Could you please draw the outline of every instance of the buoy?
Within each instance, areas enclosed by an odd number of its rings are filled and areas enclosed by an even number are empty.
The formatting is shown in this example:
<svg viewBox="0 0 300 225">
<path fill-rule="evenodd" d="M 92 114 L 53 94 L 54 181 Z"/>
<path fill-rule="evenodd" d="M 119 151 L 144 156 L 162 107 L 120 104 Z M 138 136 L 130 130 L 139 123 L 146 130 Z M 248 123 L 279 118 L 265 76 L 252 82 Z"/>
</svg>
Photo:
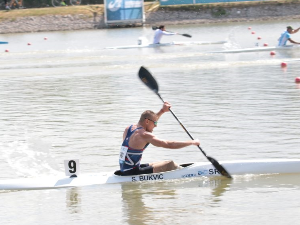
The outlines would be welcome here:
<svg viewBox="0 0 300 225">
<path fill-rule="evenodd" d="M 8 48 L 7 50 L 6 48 L 5 52 L 9 52 Z"/>
<path fill-rule="evenodd" d="M 300 83 L 300 77 L 296 77 L 295 80 L 296 83 Z"/>
<path fill-rule="evenodd" d="M 272 52 L 271 50 L 270 55 L 276 55 L 276 54 L 273 50 Z"/>
<path fill-rule="evenodd" d="M 281 65 L 282 69 L 283 68 L 287 67 L 287 63 L 286 62 L 282 62 Z"/>
<path fill-rule="evenodd" d="M 259 40 L 262 38 L 260 36 L 256 38 Z"/>
<path fill-rule="evenodd" d="M 264 43 L 263 46 L 268 46 L 268 44 L 266 43 Z"/>
<path fill-rule="evenodd" d="M 44 36 L 44 40 L 47 40 L 49 38 L 45 37 Z"/>
<path fill-rule="evenodd" d="M 31 43 L 29 43 L 26 45 L 31 45 Z"/>
<path fill-rule="evenodd" d="M 248 30 L 251 30 L 251 27 L 248 27 Z"/>
<path fill-rule="evenodd" d="M 253 31 L 250 33 L 255 34 L 255 32 Z"/>
</svg>

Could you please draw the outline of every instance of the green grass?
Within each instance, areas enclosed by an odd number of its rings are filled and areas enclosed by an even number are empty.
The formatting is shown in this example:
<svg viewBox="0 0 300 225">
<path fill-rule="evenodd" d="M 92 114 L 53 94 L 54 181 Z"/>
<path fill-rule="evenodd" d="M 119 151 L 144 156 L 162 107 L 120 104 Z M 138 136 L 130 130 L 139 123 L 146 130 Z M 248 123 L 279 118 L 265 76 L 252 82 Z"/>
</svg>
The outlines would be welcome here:
<svg viewBox="0 0 300 225">
<path fill-rule="evenodd" d="M 85 15 L 91 17 L 93 16 L 93 12 L 98 12 L 99 14 L 103 13 L 103 5 L 95 5 L 89 6 L 83 5 L 82 6 L 78 6 L 56 7 L 39 8 L 23 9 L 16 9 L 8 11 L 2 10 L 0 12 L 0 21 L 6 20 L 10 20 L 23 17 L 37 16 L 54 15 L 79 15 L 77 14 Z"/>
</svg>

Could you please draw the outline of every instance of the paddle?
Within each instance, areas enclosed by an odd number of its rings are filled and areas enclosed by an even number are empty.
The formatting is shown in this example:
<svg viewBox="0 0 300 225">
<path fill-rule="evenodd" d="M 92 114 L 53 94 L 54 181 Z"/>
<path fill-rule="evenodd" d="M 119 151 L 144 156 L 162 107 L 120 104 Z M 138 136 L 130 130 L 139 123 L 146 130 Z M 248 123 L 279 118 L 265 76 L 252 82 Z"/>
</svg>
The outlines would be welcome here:
<svg viewBox="0 0 300 225">
<path fill-rule="evenodd" d="M 188 34 L 182 34 L 176 33 L 179 35 L 180 35 L 191 38 L 192 36 Z M 153 31 L 154 30 L 159 29 L 157 26 L 152 26 Z M 176 32 L 168 31 L 167 32 L 175 33 Z"/>
<path fill-rule="evenodd" d="M 155 79 L 147 69 L 142 66 L 139 71 L 139 77 L 146 86 L 148 87 L 157 94 L 158 97 L 164 102 L 163 98 L 160 96 L 159 91 L 158 85 Z M 202 149 L 200 146 L 197 146 L 199 149 L 204 155 L 213 165 L 218 171 L 218 172 L 224 176 L 229 177 L 227 178 L 232 178 L 230 175 L 222 165 L 220 165 L 218 161 L 211 157 L 206 155 L 206 154 Z M 192 136 L 180 121 L 171 109 L 169 110 L 184 130 L 193 141 L 194 139 Z"/>
</svg>

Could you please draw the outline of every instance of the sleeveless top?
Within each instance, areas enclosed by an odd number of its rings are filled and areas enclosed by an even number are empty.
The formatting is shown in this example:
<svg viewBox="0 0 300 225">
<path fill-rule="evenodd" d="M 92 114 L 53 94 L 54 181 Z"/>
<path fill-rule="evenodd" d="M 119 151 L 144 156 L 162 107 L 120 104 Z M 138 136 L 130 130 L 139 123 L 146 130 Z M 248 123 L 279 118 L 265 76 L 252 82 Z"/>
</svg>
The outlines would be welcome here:
<svg viewBox="0 0 300 225">
<path fill-rule="evenodd" d="M 139 127 L 131 131 L 131 129 L 133 125 L 131 125 L 128 129 L 128 131 L 124 140 L 121 147 L 119 159 L 120 170 L 123 172 L 134 169 L 138 167 L 139 167 L 143 152 L 149 144 L 149 143 L 145 145 L 146 146 L 142 149 L 134 149 L 129 147 L 129 141 L 132 134 L 137 130 L 142 129 L 142 127 Z"/>
</svg>

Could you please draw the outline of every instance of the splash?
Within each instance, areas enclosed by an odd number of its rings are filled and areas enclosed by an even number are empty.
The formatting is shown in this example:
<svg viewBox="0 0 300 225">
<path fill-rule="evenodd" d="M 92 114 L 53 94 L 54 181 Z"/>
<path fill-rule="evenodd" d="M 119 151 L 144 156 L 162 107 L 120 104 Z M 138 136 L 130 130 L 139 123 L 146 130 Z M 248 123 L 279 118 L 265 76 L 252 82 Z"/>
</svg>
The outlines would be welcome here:
<svg viewBox="0 0 300 225">
<path fill-rule="evenodd" d="M 15 140 L 10 140 L 13 138 L 5 138 L 6 142 L 0 144 L 0 151 L 4 159 L 15 172 L 18 175 L 24 177 L 36 177 L 44 175 L 56 175 L 60 174 L 58 165 L 55 161 L 50 152 L 51 146 L 50 144 L 37 137 L 29 137 L 27 134 L 23 139 Z"/>
<path fill-rule="evenodd" d="M 138 38 L 138 43 L 137 41 L 138 45 L 148 45 L 149 43 L 148 39 L 145 37 L 142 36 Z"/>
<path fill-rule="evenodd" d="M 238 49 L 241 48 L 241 47 L 235 39 L 235 30 L 239 29 L 237 28 L 239 27 L 236 27 L 234 28 L 230 31 L 227 39 L 226 40 L 227 42 L 223 45 L 223 49 L 226 50 Z"/>
</svg>

